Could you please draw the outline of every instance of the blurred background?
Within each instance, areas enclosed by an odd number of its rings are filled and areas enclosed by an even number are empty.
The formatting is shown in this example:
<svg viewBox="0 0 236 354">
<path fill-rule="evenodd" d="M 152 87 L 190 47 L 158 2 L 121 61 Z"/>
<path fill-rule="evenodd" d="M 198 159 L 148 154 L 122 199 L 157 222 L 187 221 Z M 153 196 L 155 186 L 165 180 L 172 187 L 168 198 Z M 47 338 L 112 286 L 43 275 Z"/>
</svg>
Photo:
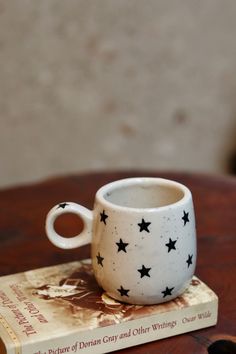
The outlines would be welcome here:
<svg viewBox="0 0 236 354">
<path fill-rule="evenodd" d="M 25 0 L 0 1 L 0 187 L 32 182 L 57 175 L 108 169 L 137 169 L 172 170 L 224 174 L 235 173 L 236 128 L 236 2 L 228 0 L 185 0 L 177 1 L 155 0 L 43 0 L 39 1 Z"/>
</svg>

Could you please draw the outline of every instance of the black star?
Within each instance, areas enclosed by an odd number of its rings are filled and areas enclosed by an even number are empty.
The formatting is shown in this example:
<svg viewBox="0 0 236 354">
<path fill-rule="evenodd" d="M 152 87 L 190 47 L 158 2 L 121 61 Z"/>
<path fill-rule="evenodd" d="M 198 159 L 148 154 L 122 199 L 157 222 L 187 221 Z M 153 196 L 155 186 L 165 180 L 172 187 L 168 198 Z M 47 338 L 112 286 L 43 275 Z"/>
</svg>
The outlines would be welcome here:
<svg viewBox="0 0 236 354">
<path fill-rule="evenodd" d="M 64 202 L 65 203 L 60 203 L 57 208 L 57 209 L 60 208 L 64 209 L 65 207 L 69 205 L 68 203 Z"/>
<path fill-rule="evenodd" d="M 170 288 L 166 287 L 166 288 L 163 292 L 162 290 L 163 296 L 164 299 L 167 295 L 168 296 L 172 295 L 172 290 L 173 292 L 174 287 Z"/>
<path fill-rule="evenodd" d="M 189 256 L 191 255 L 188 255 L 188 258 L 186 262 L 188 265 L 188 269 L 189 267 L 192 263 L 192 259 L 193 255 Z"/>
<path fill-rule="evenodd" d="M 184 215 L 182 218 L 182 219 L 184 222 L 184 227 L 188 221 L 189 223 L 189 212 L 185 213 L 187 212 L 183 211 Z"/>
<path fill-rule="evenodd" d="M 121 238 L 120 241 L 115 244 L 118 246 L 118 252 L 123 251 L 126 253 L 126 247 L 130 244 L 128 243 L 124 243 Z"/>
<path fill-rule="evenodd" d="M 120 293 L 121 296 L 125 296 L 129 297 L 128 292 L 131 290 L 127 289 L 124 289 L 121 285 L 120 289 L 117 289 Z"/>
<path fill-rule="evenodd" d="M 142 221 L 143 222 L 139 223 L 138 224 L 140 228 L 139 232 L 140 230 L 140 232 L 145 231 L 149 233 L 150 232 L 148 228 L 151 223 L 152 222 L 145 222 L 145 221 L 142 217 Z"/>
<path fill-rule="evenodd" d="M 104 259 L 102 256 L 101 258 L 100 251 L 96 257 L 97 257 L 97 264 L 102 266 L 103 268 L 103 263 L 102 263 Z"/>
<path fill-rule="evenodd" d="M 149 270 L 150 272 L 151 268 L 146 268 L 143 264 L 141 269 L 138 269 L 138 272 L 140 272 L 141 276 L 142 279 L 145 275 L 146 276 L 150 277 Z"/>
<path fill-rule="evenodd" d="M 100 222 L 104 222 L 105 226 L 106 224 L 106 220 L 108 217 L 109 216 L 105 214 L 105 210 L 104 209 L 102 213 L 100 213 Z"/>
<path fill-rule="evenodd" d="M 172 241 L 170 237 L 169 239 L 169 243 L 165 244 L 168 248 L 168 254 L 172 249 L 175 250 L 176 250 L 175 246 L 175 242 L 176 244 L 177 240 Z"/>
</svg>

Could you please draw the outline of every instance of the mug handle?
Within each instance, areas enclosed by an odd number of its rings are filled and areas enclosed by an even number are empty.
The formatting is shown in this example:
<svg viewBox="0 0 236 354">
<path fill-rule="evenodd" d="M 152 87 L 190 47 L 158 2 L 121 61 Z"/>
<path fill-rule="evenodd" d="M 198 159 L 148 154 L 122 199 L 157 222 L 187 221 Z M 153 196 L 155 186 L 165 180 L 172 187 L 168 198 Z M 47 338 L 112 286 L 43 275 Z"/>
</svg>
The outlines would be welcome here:
<svg viewBox="0 0 236 354">
<path fill-rule="evenodd" d="M 93 212 L 90 210 L 76 203 L 72 202 L 63 202 L 53 207 L 48 213 L 46 219 L 45 228 L 46 234 L 50 241 L 56 246 L 63 249 L 71 249 L 75 248 L 80 247 L 89 243 L 91 243 L 92 237 L 92 228 Z M 55 231 L 54 224 L 55 221 L 61 214 L 72 213 L 78 215 L 82 220 L 84 224 L 84 228 L 83 228 L 82 232 L 75 236 L 70 238 L 66 238 L 60 235 Z"/>
</svg>

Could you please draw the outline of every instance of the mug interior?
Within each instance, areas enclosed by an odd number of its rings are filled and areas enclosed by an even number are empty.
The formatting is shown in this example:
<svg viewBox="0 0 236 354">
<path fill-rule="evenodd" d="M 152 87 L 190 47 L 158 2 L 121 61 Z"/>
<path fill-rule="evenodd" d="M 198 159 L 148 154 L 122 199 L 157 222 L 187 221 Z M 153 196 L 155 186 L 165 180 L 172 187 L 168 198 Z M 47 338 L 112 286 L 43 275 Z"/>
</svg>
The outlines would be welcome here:
<svg viewBox="0 0 236 354">
<path fill-rule="evenodd" d="M 114 182 L 107 186 L 103 192 L 103 198 L 108 202 L 115 205 L 123 207 L 136 208 L 156 208 L 170 205 L 178 202 L 184 198 L 186 192 L 184 186 L 176 182 L 160 179 L 145 179 L 129 179 L 121 181 Z"/>
</svg>

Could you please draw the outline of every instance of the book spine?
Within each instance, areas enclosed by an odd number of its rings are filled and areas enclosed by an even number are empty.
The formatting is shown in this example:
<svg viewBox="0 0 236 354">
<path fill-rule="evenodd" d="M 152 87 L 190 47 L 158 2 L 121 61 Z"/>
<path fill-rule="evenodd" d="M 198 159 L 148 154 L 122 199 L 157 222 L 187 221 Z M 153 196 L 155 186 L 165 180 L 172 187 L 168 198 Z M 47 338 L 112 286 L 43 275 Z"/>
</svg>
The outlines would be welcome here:
<svg viewBox="0 0 236 354">
<path fill-rule="evenodd" d="M 21 348 L 21 344 L 16 333 L 15 332 L 11 327 L 6 319 L 0 314 L 0 325 L 4 330 L 3 334 L 0 327 L 0 354 L 22 354 Z M 6 350 L 6 346 L 4 343 L 8 342 L 10 343 L 8 346 L 8 350 Z"/>
<path fill-rule="evenodd" d="M 99 328 L 84 332 L 76 332 L 73 334 L 63 336 L 59 338 L 52 338 L 46 341 L 29 344 L 22 348 L 22 354 L 46 354 L 99 353 L 105 353 L 145 343 L 169 337 L 199 329 L 215 325 L 217 321 L 218 305 L 218 298 L 208 303 L 203 303 L 193 306 L 159 314 L 140 318 L 135 320 L 128 321 L 118 324 Z M 10 350 L 7 354 L 11 354 Z"/>
</svg>

